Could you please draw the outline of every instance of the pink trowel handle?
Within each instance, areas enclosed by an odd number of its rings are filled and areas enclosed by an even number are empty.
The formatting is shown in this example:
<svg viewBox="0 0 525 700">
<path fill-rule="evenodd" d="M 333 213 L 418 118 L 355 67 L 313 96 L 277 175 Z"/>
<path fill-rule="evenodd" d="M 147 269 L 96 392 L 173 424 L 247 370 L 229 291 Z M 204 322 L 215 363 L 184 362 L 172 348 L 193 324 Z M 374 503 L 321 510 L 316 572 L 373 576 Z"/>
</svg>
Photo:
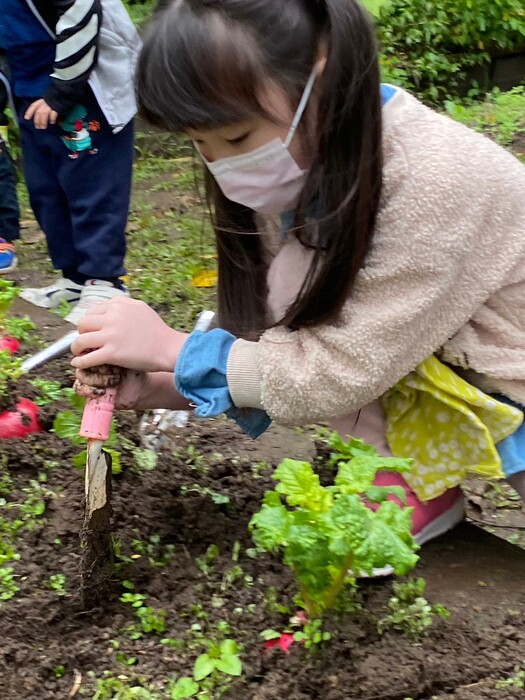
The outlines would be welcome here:
<svg viewBox="0 0 525 700">
<path fill-rule="evenodd" d="M 109 436 L 114 408 L 116 389 L 111 388 L 106 390 L 104 395 L 98 398 L 88 400 L 84 408 L 79 435 L 85 438 L 106 441 Z"/>
</svg>

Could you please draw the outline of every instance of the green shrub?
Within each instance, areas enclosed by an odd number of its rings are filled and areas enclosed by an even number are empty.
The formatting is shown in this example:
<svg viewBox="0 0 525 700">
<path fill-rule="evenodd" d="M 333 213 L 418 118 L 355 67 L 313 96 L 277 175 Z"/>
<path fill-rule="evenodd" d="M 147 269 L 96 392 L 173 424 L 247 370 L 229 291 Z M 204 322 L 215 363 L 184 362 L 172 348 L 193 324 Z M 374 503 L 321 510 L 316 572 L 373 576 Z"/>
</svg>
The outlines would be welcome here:
<svg viewBox="0 0 525 700">
<path fill-rule="evenodd" d="M 384 79 L 417 91 L 428 101 L 435 102 L 452 93 L 465 78 L 467 69 L 477 65 L 488 69 L 492 57 L 525 49 L 525 6 L 521 0 L 417 0 L 392 0 L 382 6 L 378 21 L 379 35 L 381 43 Z"/>
</svg>

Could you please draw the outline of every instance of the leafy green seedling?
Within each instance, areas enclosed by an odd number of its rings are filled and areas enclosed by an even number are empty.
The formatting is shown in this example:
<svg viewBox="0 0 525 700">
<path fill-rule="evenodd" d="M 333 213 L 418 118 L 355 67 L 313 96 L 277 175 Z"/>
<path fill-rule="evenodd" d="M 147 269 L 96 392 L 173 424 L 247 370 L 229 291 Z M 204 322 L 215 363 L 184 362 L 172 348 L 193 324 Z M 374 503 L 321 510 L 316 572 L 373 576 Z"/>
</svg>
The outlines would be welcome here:
<svg viewBox="0 0 525 700">
<path fill-rule="evenodd" d="M 6 601 L 12 599 L 20 589 L 14 581 L 13 568 L 11 567 L 0 567 L 0 601 Z"/>
<path fill-rule="evenodd" d="M 139 639 L 143 634 L 158 633 L 163 633 L 166 628 L 165 620 L 167 612 L 163 609 L 157 609 L 144 605 L 146 598 L 145 594 L 135 593 L 125 593 L 120 596 L 120 601 L 129 604 L 133 608 L 138 619 L 138 622 L 129 626 L 126 630 L 130 635 L 132 639 Z"/>
<path fill-rule="evenodd" d="M 171 700 L 182 700 L 194 697 L 199 692 L 200 688 L 199 684 L 193 679 L 189 677 L 180 677 L 175 683 L 171 689 L 171 694 L 170 696 Z"/>
<path fill-rule="evenodd" d="M 6 321 L 7 313 L 12 303 L 18 294 L 18 291 L 12 281 L 6 280 L 0 278 L 0 332 L 4 330 Z"/>
<path fill-rule="evenodd" d="M 63 397 L 63 391 L 59 382 L 48 380 L 41 378 L 36 378 L 29 381 L 32 387 L 38 391 L 40 395 L 35 398 L 35 403 L 39 406 L 45 406 L 55 402 L 60 401 Z"/>
<path fill-rule="evenodd" d="M 36 337 L 30 332 L 36 330 L 36 325 L 27 315 L 22 317 L 12 317 L 6 318 L 3 325 L 6 334 L 15 338 L 21 342 L 27 342 L 32 340 Z"/>
<path fill-rule="evenodd" d="M 54 591 L 58 596 L 62 596 L 66 595 L 66 591 L 65 586 L 66 582 L 66 578 L 64 574 L 59 573 L 57 574 L 52 574 L 49 578 L 47 584 L 48 588 Z"/>
<path fill-rule="evenodd" d="M 402 583 L 394 583 L 394 595 L 387 604 L 391 613 L 379 620 L 377 626 L 380 634 L 393 629 L 404 633 L 415 640 L 423 636 L 433 623 L 435 618 L 448 618 L 450 613 L 443 605 L 431 605 L 423 595 L 427 584 L 423 578 L 418 578 Z"/>
<path fill-rule="evenodd" d="M 195 563 L 200 572 L 205 576 L 208 577 L 211 571 L 213 565 L 216 560 L 220 554 L 220 551 L 217 545 L 213 544 L 207 548 L 205 553 L 201 556 L 195 559 Z"/>
<path fill-rule="evenodd" d="M 0 400 L 8 393 L 8 389 L 11 384 L 17 381 L 19 377 L 23 374 L 21 364 L 22 366 L 22 360 L 11 355 L 9 351 L 5 350 L 0 350 Z"/>
<path fill-rule="evenodd" d="M 324 631 L 322 628 L 322 622 L 319 618 L 312 620 L 308 620 L 302 629 L 294 633 L 294 641 L 303 643 L 306 649 L 311 649 L 320 645 L 321 644 L 330 640 L 332 636 L 329 632 Z"/>
<path fill-rule="evenodd" d="M 238 654 L 238 647 L 235 641 L 230 639 L 226 639 L 218 645 L 211 645 L 206 653 L 200 655 L 195 662 L 193 675 L 196 682 L 200 681 L 216 671 L 232 676 L 241 676 L 242 672 L 242 664 Z"/>
<path fill-rule="evenodd" d="M 338 468 L 333 485 L 323 487 L 309 463 L 286 459 L 275 470 L 273 477 L 279 483 L 274 491 L 266 493 L 261 510 L 253 516 L 250 525 L 256 545 L 261 549 L 272 553 L 283 552 L 284 563 L 292 569 L 299 585 L 301 602 L 311 620 L 333 608 L 350 575 L 348 571 L 371 574 L 373 569 L 390 565 L 398 575 L 407 573 L 417 562 L 416 545 L 411 533 L 411 509 L 402 507 L 386 498 L 391 494 L 401 498 L 405 495 L 397 488 L 382 488 L 372 485 L 378 470 L 402 472 L 410 469 L 411 460 L 381 457 L 374 448 L 352 438 L 345 444 L 338 436 L 332 443 L 337 452 L 332 456 Z M 379 503 L 375 511 L 368 506 L 370 502 Z"/>
<path fill-rule="evenodd" d="M 497 681 L 495 686 L 497 689 L 512 688 L 525 689 L 525 661 L 523 667 L 519 665 L 514 666 L 514 675 L 513 675 L 506 679 L 502 679 Z"/>
</svg>

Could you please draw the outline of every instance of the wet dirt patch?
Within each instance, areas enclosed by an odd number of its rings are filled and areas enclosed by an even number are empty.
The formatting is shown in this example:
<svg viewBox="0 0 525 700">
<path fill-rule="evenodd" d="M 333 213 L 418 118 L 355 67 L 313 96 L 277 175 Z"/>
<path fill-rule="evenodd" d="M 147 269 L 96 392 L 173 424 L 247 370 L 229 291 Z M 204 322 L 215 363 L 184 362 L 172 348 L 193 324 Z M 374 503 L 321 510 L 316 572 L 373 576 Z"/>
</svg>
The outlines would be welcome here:
<svg viewBox="0 0 525 700">
<path fill-rule="evenodd" d="M 189 674 L 200 647 L 190 631 L 197 624 L 209 639 L 227 624 L 227 635 L 242 645 L 243 674 L 223 696 L 227 700 L 272 700 L 285 696 L 291 700 L 446 698 L 461 700 L 522 697 L 511 688 L 496 689 L 495 682 L 512 674 L 513 667 L 525 658 L 525 554 L 468 524 L 424 548 L 417 572 L 427 578 L 429 599 L 447 604 L 453 617 L 437 623 L 419 644 L 397 634 L 377 635 L 376 624 L 391 594 L 391 581 L 363 583 L 361 590 L 362 613 L 332 616 L 326 623 L 334 638 L 315 655 L 294 647 L 288 657 L 277 651 L 265 652 L 258 633 L 267 628 L 283 629 L 288 616 L 276 610 L 276 601 L 293 612 L 294 587 L 288 572 L 277 559 L 267 556 L 251 558 L 248 522 L 259 506 L 264 491 L 272 487 L 272 466 L 284 456 L 307 458 L 313 454 L 310 438 L 287 431 L 272 431 L 266 438 L 269 451 L 258 449 L 229 422 L 218 420 L 208 422 L 194 421 L 174 432 L 162 449 L 156 469 L 144 471 L 133 461 L 130 450 L 137 444 L 138 417 L 123 413 L 119 433 L 128 441 L 124 471 L 113 479 L 114 534 L 119 547 L 111 590 L 92 610 L 82 611 L 79 595 L 80 550 L 79 537 L 83 514 L 83 474 L 70 465 L 78 449 L 50 434 L 2 443 L 2 460 L 14 483 L 8 502 L 23 501 L 23 489 L 42 472 L 46 473 L 45 513 L 35 519 L 32 528 L 22 530 L 16 546 L 21 558 L 13 566 L 20 591 L 0 607 L 3 640 L 0 650 L 0 697 L 12 700 L 66 698 L 76 673 L 83 675 L 79 697 L 94 697 L 94 682 L 87 673 L 102 677 L 104 671 L 149 683 L 151 688 L 163 688 L 173 674 Z M 126 629 L 136 621 L 132 608 L 118 600 L 129 580 L 153 608 L 166 610 L 166 631 L 132 640 Z M 50 576 L 58 574 L 65 576 L 64 596 L 49 587 Z M 218 553 L 206 566 L 203 562 L 212 545 Z M 160 639 L 183 640 L 172 648 Z M 135 659 L 129 667 L 124 658 Z"/>
</svg>

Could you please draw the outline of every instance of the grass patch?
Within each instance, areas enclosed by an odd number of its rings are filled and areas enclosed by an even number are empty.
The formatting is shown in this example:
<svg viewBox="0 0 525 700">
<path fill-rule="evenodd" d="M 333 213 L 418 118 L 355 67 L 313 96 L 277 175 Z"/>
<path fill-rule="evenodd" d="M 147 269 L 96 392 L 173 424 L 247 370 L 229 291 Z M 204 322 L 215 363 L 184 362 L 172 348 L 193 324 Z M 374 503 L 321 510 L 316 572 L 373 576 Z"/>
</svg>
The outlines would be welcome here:
<svg viewBox="0 0 525 700">
<path fill-rule="evenodd" d="M 450 116 L 473 129 L 487 133 L 502 146 L 512 147 L 520 141 L 520 137 L 525 138 L 525 85 L 506 92 L 495 91 L 487 95 L 484 101 L 467 106 L 452 102 L 446 103 L 446 109 Z M 524 159 L 525 153 L 517 153 Z"/>
</svg>

